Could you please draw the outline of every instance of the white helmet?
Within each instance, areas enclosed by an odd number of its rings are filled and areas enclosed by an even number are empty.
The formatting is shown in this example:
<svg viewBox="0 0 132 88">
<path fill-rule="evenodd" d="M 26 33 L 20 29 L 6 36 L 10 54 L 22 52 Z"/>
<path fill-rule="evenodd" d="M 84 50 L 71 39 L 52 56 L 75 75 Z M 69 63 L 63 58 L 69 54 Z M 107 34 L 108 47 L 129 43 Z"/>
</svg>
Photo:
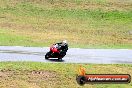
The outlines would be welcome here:
<svg viewBox="0 0 132 88">
<path fill-rule="evenodd" d="M 67 43 L 67 40 L 63 40 L 62 43 Z"/>
</svg>

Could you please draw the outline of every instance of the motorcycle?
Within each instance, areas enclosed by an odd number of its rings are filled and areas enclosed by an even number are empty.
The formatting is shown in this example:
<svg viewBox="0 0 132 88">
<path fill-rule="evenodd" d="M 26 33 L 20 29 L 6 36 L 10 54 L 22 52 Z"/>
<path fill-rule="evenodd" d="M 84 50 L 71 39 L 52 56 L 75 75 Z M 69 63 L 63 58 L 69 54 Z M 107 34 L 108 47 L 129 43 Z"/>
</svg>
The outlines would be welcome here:
<svg viewBox="0 0 132 88">
<path fill-rule="evenodd" d="M 58 58 L 58 60 L 62 60 L 62 59 L 65 55 L 60 54 L 61 50 L 59 50 L 61 46 L 57 45 L 59 44 L 54 44 L 50 47 L 50 51 L 46 53 L 45 58 L 45 59 L 54 58 Z"/>
</svg>

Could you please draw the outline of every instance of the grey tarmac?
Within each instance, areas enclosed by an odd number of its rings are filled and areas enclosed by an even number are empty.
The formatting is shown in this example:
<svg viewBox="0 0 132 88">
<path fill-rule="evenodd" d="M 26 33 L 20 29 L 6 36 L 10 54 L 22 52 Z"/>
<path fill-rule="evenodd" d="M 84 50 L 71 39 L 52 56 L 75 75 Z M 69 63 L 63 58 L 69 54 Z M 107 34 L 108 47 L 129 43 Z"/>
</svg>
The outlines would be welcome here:
<svg viewBox="0 0 132 88">
<path fill-rule="evenodd" d="M 86 63 L 103 64 L 132 64 L 132 50 L 130 49 L 89 49 L 73 48 L 69 48 L 69 49 L 66 56 L 64 57 L 62 61 L 58 61 L 56 58 L 52 58 L 48 60 L 45 60 L 45 53 L 49 51 L 49 47 L 31 47 L 15 46 L 0 46 L 0 62 L 4 61 L 27 61 L 38 62 L 55 63 Z"/>
</svg>

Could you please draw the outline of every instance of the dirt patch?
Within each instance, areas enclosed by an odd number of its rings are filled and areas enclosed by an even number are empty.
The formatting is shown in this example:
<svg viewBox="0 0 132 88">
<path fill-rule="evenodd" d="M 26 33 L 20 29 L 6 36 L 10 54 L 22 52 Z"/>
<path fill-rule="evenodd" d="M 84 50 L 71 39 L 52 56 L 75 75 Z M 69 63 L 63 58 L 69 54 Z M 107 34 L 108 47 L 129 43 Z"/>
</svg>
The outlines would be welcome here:
<svg viewBox="0 0 132 88">
<path fill-rule="evenodd" d="M 27 88 L 41 88 L 41 86 L 49 86 L 50 83 L 54 82 L 54 84 L 58 82 L 59 76 L 55 71 L 43 70 L 37 70 L 39 71 L 35 70 L 31 71 L 25 70 L 11 70 L 7 69 L 5 70 L 6 69 L 0 71 L 0 80 L 1 80 L 0 84 L 0 88 L 2 87 L 3 88 L 17 88 L 19 87 L 24 88 L 22 87 Z"/>
<path fill-rule="evenodd" d="M 11 23 L 5 22 L 7 23 L 0 23 L 0 27 L 3 28 L 9 29 L 13 29 L 21 31 L 30 30 L 35 30 L 35 28 L 33 26 L 24 24 L 19 24 Z"/>
<path fill-rule="evenodd" d="M 48 77 L 53 78 L 51 77 L 56 77 L 56 72 L 52 71 L 47 71 L 49 70 L 45 71 L 39 71 L 33 70 L 35 71 L 32 71 L 28 74 L 31 76 L 42 76 L 46 78 Z"/>
<path fill-rule="evenodd" d="M 106 11 L 117 10 L 122 11 L 126 10 L 124 11 L 131 10 L 132 5 L 132 1 L 130 0 L 105 0 L 107 1 L 104 0 L 104 2 L 92 1 L 93 0 L 89 1 L 91 0 L 87 1 L 83 1 L 83 0 L 79 2 L 73 1 L 67 1 L 69 2 L 61 1 L 57 1 L 53 3 L 55 4 L 51 4 L 52 9 L 53 8 L 57 8 L 60 7 L 58 8 L 69 9 L 92 9 L 90 10 L 102 9 Z"/>
<path fill-rule="evenodd" d="M 43 81 L 48 81 L 55 80 L 57 77 L 56 72 L 50 71 L 32 71 L 27 74 L 28 76 L 28 82 L 31 83 L 39 83 Z"/>
<path fill-rule="evenodd" d="M 14 71 L 8 70 L 4 70 L 4 69 L 0 71 L 0 80 L 2 78 L 11 77 L 14 73 Z"/>
</svg>

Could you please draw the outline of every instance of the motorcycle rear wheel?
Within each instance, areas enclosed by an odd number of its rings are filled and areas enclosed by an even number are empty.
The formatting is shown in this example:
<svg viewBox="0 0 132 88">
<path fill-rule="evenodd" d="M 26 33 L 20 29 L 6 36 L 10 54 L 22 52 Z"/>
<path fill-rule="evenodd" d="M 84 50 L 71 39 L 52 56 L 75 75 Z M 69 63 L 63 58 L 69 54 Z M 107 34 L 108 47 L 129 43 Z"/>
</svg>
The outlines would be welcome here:
<svg viewBox="0 0 132 88">
<path fill-rule="evenodd" d="M 58 60 L 62 61 L 62 58 L 59 57 Z"/>
</svg>

